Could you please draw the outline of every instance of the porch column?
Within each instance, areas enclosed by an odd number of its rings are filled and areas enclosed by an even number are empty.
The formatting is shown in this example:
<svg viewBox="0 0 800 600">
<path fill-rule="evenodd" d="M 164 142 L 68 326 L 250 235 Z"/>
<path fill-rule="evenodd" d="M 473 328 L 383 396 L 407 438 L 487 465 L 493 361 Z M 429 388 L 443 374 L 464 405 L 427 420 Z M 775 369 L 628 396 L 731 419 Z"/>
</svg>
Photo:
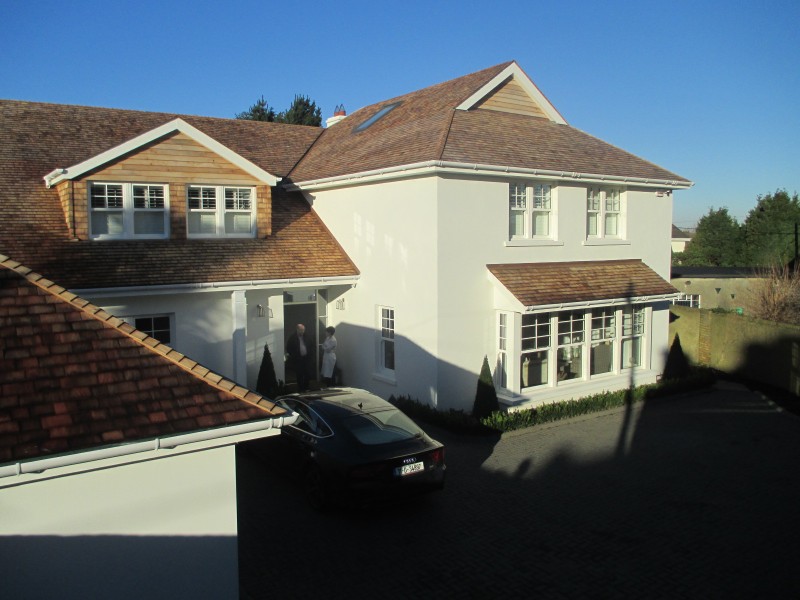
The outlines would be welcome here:
<svg viewBox="0 0 800 600">
<path fill-rule="evenodd" d="M 247 383 L 246 331 L 247 327 L 247 309 L 245 291 L 234 291 L 231 298 L 232 302 L 232 359 L 233 367 L 232 371 L 234 381 L 246 387 Z"/>
</svg>

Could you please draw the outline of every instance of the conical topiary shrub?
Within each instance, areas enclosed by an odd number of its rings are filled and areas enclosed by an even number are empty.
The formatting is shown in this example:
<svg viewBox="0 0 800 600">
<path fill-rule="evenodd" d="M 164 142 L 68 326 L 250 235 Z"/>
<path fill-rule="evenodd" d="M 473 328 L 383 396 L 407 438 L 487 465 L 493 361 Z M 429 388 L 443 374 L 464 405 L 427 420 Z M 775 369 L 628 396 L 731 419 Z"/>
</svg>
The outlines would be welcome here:
<svg viewBox="0 0 800 600">
<path fill-rule="evenodd" d="M 472 412 L 472 415 L 479 420 L 489 416 L 491 413 L 499 410 L 499 406 L 496 391 L 493 382 L 493 380 L 487 357 L 485 356 L 477 385 L 477 389 Z"/>
<path fill-rule="evenodd" d="M 278 383 L 268 343 L 265 346 L 256 386 L 256 391 L 262 395 L 269 398 L 274 398 L 278 391 Z"/>
</svg>

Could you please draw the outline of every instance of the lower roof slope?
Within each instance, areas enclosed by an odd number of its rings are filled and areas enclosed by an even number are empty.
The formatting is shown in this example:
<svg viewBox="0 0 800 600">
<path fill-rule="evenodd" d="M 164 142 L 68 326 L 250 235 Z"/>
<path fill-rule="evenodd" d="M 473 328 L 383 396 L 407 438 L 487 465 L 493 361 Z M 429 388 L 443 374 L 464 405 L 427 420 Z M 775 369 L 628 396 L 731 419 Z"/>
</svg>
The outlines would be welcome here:
<svg viewBox="0 0 800 600">
<path fill-rule="evenodd" d="M 212 372 L 170 348 L 8 258 L 0 254 L 0 463 L 37 458 L 53 454 L 125 443 L 245 422 L 276 418 L 286 412 L 268 400 Z"/>
<path fill-rule="evenodd" d="M 639 259 L 623 259 L 623 260 L 493 264 L 487 265 L 488 269 L 507 290 L 525 307 L 545 306 L 549 305 L 670 295 L 678 293 L 675 288 Z"/>
</svg>

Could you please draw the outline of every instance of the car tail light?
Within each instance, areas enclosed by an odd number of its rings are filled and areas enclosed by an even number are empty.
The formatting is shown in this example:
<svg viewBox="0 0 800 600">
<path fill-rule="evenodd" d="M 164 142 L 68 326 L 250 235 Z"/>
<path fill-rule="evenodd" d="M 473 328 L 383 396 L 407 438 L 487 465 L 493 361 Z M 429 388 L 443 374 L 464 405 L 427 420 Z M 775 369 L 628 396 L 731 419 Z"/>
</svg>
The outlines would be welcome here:
<svg viewBox="0 0 800 600">
<path fill-rule="evenodd" d="M 445 453 L 444 448 L 440 448 L 430 452 L 429 456 L 431 463 L 435 465 L 444 464 Z"/>
</svg>

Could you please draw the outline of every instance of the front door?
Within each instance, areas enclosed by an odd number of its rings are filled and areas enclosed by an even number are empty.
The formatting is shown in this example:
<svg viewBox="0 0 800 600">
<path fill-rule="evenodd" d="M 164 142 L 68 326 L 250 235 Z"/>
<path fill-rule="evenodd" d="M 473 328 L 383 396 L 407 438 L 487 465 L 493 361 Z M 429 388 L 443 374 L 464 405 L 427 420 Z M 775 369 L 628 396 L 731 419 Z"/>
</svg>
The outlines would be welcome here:
<svg viewBox="0 0 800 600">
<path fill-rule="evenodd" d="M 305 336 L 308 342 L 308 347 L 311 357 L 309 364 L 310 371 L 309 375 L 311 387 L 318 387 L 318 373 L 319 359 L 318 355 L 316 303 L 307 303 L 285 304 L 284 309 L 284 344 L 295 331 L 297 324 L 305 324 Z M 288 361 L 285 369 L 286 385 L 296 385 L 297 379 L 291 365 Z"/>
</svg>

